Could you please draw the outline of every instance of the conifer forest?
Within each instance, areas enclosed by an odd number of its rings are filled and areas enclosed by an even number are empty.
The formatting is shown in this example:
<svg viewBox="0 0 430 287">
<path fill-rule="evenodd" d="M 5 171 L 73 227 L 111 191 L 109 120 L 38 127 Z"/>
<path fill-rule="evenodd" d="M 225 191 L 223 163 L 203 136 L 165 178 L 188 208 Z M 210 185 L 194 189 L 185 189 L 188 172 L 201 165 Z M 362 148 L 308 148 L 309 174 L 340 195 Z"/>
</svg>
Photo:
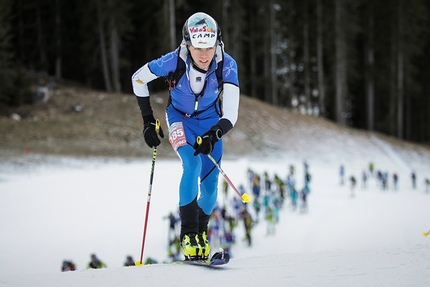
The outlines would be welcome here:
<svg viewBox="0 0 430 287">
<path fill-rule="evenodd" d="M 187 18 L 195 12 L 206 12 L 216 20 L 221 28 L 225 51 L 235 58 L 238 64 L 241 94 L 290 110 L 329 119 L 340 124 L 370 131 L 376 131 L 401 139 L 426 144 L 430 142 L 430 0 L 221 0 L 217 1 L 181 0 L 0 0 L 0 106 L 9 107 L 31 103 L 31 98 L 25 78 L 28 74 L 40 74 L 56 81 L 67 81 L 106 92 L 132 94 L 131 75 L 145 63 L 177 48 L 182 41 L 182 27 Z M 162 79 L 150 83 L 150 89 L 154 92 L 166 89 Z"/>
</svg>

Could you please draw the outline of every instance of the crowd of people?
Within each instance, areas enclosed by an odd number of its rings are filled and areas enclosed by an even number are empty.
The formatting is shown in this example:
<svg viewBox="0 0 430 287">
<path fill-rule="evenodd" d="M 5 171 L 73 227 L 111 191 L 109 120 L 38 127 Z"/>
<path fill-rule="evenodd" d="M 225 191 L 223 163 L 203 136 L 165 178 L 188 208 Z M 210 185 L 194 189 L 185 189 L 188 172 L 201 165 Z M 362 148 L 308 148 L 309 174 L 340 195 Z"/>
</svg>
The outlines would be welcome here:
<svg viewBox="0 0 430 287">
<path fill-rule="evenodd" d="M 364 168 L 361 173 L 361 182 L 360 187 L 364 189 L 368 188 L 369 179 L 374 179 L 377 187 L 384 191 L 392 190 L 396 191 L 399 187 L 399 174 L 395 171 L 390 174 L 388 171 L 381 170 L 375 168 L 375 164 L 372 162 L 370 162 L 367 168 Z M 358 184 L 358 178 L 354 175 L 349 175 L 349 181 L 351 196 L 355 196 L 355 191 Z M 412 169 L 410 176 L 411 186 L 414 190 L 419 188 L 417 182 L 417 176 L 416 172 Z M 339 180 L 341 185 L 345 184 L 346 181 L 345 176 L 346 172 L 345 170 L 345 166 L 342 164 L 339 169 Z M 430 178 L 424 178 L 424 189 L 426 193 L 430 192 Z"/>
<path fill-rule="evenodd" d="M 245 244 L 250 247 L 252 246 L 252 231 L 257 224 L 266 224 L 266 234 L 274 234 L 280 218 L 281 210 L 286 207 L 304 214 L 308 211 L 308 198 L 311 191 L 310 187 L 311 177 L 308 163 L 304 160 L 302 171 L 298 175 L 294 165 L 289 166 L 287 175 L 283 177 L 275 173 L 272 177 L 266 172 L 258 173 L 250 168 L 246 171 L 247 183 L 238 185 L 238 189 L 241 194 L 248 193 L 252 195 L 253 199 L 250 203 L 243 203 L 234 192 L 230 192 L 231 188 L 225 180 L 220 183 L 220 195 L 213 213 L 209 221 L 208 236 L 212 249 L 222 248 L 233 256 L 234 252 L 233 248 L 234 244 Z M 340 185 L 348 186 L 353 197 L 357 188 L 367 189 L 371 178 L 381 190 L 399 190 L 399 176 L 397 172 L 390 173 L 375 168 L 375 164 L 371 162 L 368 167 L 364 168 L 360 178 L 353 175 L 345 176 L 348 174 L 345 166 L 341 165 L 339 170 L 340 180 Z M 180 222 L 179 215 L 171 213 L 168 218 L 170 218 L 170 223 L 168 246 L 168 253 L 171 260 L 181 260 L 180 244 L 177 233 Z M 417 175 L 413 170 L 410 177 L 412 189 L 417 189 Z M 424 182 L 425 191 L 430 193 L 430 180 L 425 177 Z M 237 234 L 244 234 L 243 238 L 237 238 Z M 239 227 L 242 232 L 237 232 Z"/>
<path fill-rule="evenodd" d="M 222 181 L 217 202 L 208 224 L 208 237 L 213 251 L 221 248 L 232 256 L 234 251 L 232 247 L 236 244 L 243 244 L 252 248 L 252 231 L 257 224 L 266 224 L 266 231 L 268 235 L 275 233 L 277 224 L 280 219 L 280 211 L 287 206 L 293 211 L 304 213 L 308 211 L 307 199 L 310 192 L 310 185 L 311 177 L 308 164 L 304 161 L 304 169 L 303 180 L 300 180 L 302 186 L 299 187 L 296 180 L 297 176 L 294 166 L 290 165 L 286 177 L 275 174 L 271 177 L 268 172 L 258 173 L 250 168 L 246 171 L 247 183 L 238 185 L 238 189 L 241 194 L 247 193 L 252 195 L 252 201 L 244 204 L 235 192 L 231 192 L 231 188 L 226 181 Z M 180 232 L 181 221 L 179 209 L 174 212 L 169 212 L 163 219 L 168 220 L 167 244 L 168 248 L 167 253 L 170 262 L 184 260 L 181 247 Z M 87 269 L 100 269 L 108 266 L 100 259 L 95 254 L 91 254 Z M 61 268 L 63 272 L 77 270 L 76 264 L 69 260 L 64 260 Z M 123 266 L 134 266 L 135 262 L 132 257 L 128 255 Z M 145 264 L 153 264 L 159 262 L 149 257 L 145 259 Z M 237 238 L 237 234 L 243 234 L 243 238 Z M 242 228 L 242 232 L 237 231 Z"/>
<path fill-rule="evenodd" d="M 287 175 L 283 177 L 277 174 L 270 176 L 268 172 L 258 173 L 250 168 L 246 172 L 247 183 L 238 185 L 238 191 L 242 194 L 247 193 L 252 195 L 252 201 L 249 203 L 243 203 L 236 193 L 231 192 L 231 188 L 225 180 L 220 183 L 220 192 L 217 203 L 209 220 L 208 231 L 208 237 L 212 251 L 221 248 L 232 256 L 234 255 L 233 245 L 238 244 L 244 244 L 249 247 L 253 245 L 252 234 L 253 229 L 259 224 L 265 224 L 266 232 L 268 235 L 276 233 L 276 227 L 280 219 L 280 211 L 287 206 L 290 210 L 306 213 L 308 209 L 307 199 L 310 193 L 310 186 L 311 176 L 308 163 L 304 162 L 304 169 L 303 180 L 297 180 L 298 176 L 293 165 L 289 166 Z M 164 218 L 169 221 L 168 244 L 168 256 L 171 261 L 182 260 L 179 236 L 179 229 L 180 223 L 179 210 L 175 213 L 172 212 Z M 243 234 L 243 238 L 237 238 L 238 234 Z M 241 228 L 241 232 L 237 231 Z"/>
<path fill-rule="evenodd" d="M 250 168 L 246 169 L 246 183 L 238 185 L 238 189 L 241 194 L 247 193 L 251 194 L 253 199 L 250 203 L 243 203 L 236 193 L 232 192 L 229 184 L 224 179 L 220 184 L 218 200 L 209 221 L 208 228 L 208 237 L 212 251 L 221 248 L 232 256 L 234 255 L 233 245 L 238 244 L 244 244 L 249 247 L 253 245 L 252 230 L 259 224 L 265 224 L 266 233 L 270 235 L 276 233 L 276 227 L 280 220 L 281 209 L 288 208 L 294 212 L 306 213 L 308 209 L 308 197 L 311 191 L 310 187 L 311 177 L 308 164 L 305 160 L 303 164 L 303 172 L 298 175 L 293 164 L 289 166 L 287 174 L 283 177 L 275 173 L 272 177 L 266 172 L 258 173 Z M 367 189 L 371 178 L 381 190 L 398 190 L 399 176 L 397 172 L 393 172 L 391 175 L 387 172 L 375 169 L 374 163 L 369 163 L 369 166 L 362 170 L 361 181 L 353 175 L 346 177 L 346 168 L 342 164 L 339 169 L 340 185 L 349 185 L 352 197 L 358 185 L 363 189 Z M 163 218 L 168 221 L 167 244 L 169 261 L 183 260 L 180 237 L 180 227 L 181 221 L 178 208 L 177 212 L 171 212 Z M 93 253 L 86 268 L 100 269 L 108 266 Z M 62 271 L 76 271 L 76 266 L 72 261 L 64 260 L 62 266 Z M 417 189 L 417 174 L 412 170 L 410 180 L 412 189 Z M 131 256 L 127 256 L 124 266 L 134 266 L 135 262 Z M 425 177 L 424 182 L 425 192 L 430 192 L 430 180 Z M 153 258 L 146 258 L 145 264 L 158 263 Z M 237 238 L 239 233 L 242 238 Z"/>
<path fill-rule="evenodd" d="M 86 267 L 88 269 L 98 269 L 107 268 L 107 267 L 106 263 L 99 259 L 96 254 L 91 254 L 90 256 L 90 260 Z M 69 260 L 64 260 L 62 264 L 61 270 L 62 272 L 73 271 L 77 270 L 76 264 L 73 261 Z M 135 261 L 134 261 L 132 256 L 128 255 L 123 265 L 125 267 L 131 266 L 135 266 Z M 145 262 L 145 264 L 152 264 L 157 263 L 156 261 L 151 258 L 148 257 Z"/>
</svg>

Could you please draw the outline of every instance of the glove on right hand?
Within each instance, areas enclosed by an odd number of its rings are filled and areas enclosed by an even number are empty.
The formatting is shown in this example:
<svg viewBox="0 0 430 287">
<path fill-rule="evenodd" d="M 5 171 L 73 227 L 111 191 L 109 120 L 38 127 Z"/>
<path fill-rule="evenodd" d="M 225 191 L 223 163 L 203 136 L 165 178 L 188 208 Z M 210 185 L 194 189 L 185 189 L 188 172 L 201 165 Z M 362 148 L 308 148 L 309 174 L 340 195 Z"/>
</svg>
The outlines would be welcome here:
<svg viewBox="0 0 430 287">
<path fill-rule="evenodd" d="M 156 129 L 156 121 L 152 114 L 149 116 L 145 116 L 143 120 L 144 120 L 144 125 L 143 136 L 146 144 L 151 148 L 156 147 L 162 143 L 158 137 Z M 162 139 L 163 137 L 164 139 L 164 134 L 162 129 L 159 125 L 158 133 Z"/>
<path fill-rule="evenodd" d="M 195 150 L 194 155 L 195 156 L 201 153 L 206 155 L 210 154 L 213 150 L 215 143 L 218 142 L 221 137 L 222 137 L 223 133 L 221 129 L 218 125 L 215 125 L 208 131 L 200 137 L 197 139 L 193 146 Z M 200 138 L 201 143 L 200 141 L 199 143 L 199 138 Z"/>
<path fill-rule="evenodd" d="M 193 148 L 195 149 L 194 156 L 196 156 L 201 153 L 207 155 L 211 153 L 215 144 L 218 140 L 216 136 L 216 131 L 212 130 L 210 130 L 200 137 L 201 141 L 202 142 L 198 142 L 198 140 L 194 143 Z"/>
</svg>

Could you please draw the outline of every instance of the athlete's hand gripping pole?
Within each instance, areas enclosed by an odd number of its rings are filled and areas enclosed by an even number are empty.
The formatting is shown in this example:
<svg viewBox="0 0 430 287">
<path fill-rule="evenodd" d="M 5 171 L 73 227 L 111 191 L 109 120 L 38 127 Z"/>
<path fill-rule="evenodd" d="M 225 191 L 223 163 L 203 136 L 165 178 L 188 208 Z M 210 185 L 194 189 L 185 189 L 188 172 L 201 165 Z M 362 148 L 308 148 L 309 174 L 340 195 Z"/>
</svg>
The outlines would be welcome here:
<svg viewBox="0 0 430 287">
<path fill-rule="evenodd" d="M 229 178 L 216 161 L 211 155 L 212 154 L 207 154 L 208 158 L 210 159 L 220 172 L 228 183 L 233 189 L 240 198 L 241 196 L 242 202 L 247 203 L 251 201 L 252 199 L 252 197 L 248 194 L 247 193 L 241 194 L 231 181 Z M 202 139 L 199 135 L 199 137 L 197 137 L 197 143 L 200 145 L 202 143 Z"/>
<path fill-rule="evenodd" d="M 157 153 L 157 146 L 154 146 L 153 151 L 152 161 L 150 173 L 150 178 L 148 194 L 147 199 L 146 213 L 144 221 L 144 224 L 143 235 L 141 253 L 140 257 L 140 261 L 135 262 L 136 267 L 137 266 L 142 266 L 143 264 L 143 258 L 145 241 L 146 237 L 147 225 L 149 214 L 149 212 L 151 197 L 153 180 L 154 174 L 156 157 Z M 155 129 L 157 133 L 159 132 L 160 128 L 160 122 L 157 118 L 155 125 Z"/>
</svg>

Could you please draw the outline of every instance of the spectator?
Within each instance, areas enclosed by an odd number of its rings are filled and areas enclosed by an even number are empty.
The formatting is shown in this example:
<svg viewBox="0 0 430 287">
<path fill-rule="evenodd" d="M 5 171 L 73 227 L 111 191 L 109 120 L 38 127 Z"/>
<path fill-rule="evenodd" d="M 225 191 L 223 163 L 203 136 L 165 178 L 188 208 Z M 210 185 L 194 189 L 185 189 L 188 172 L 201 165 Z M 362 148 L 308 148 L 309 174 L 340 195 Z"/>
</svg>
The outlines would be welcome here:
<svg viewBox="0 0 430 287">
<path fill-rule="evenodd" d="M 97 269 L 106 268 L 107 266 L 104 262 L 100 261 L 95 254 L 91 254 L 91 260 L 88 265 L 87 268 L 90 269 Z"/>
<path fill-rule="evenodd" d="M 345 169 L 343 165 L 341 165 L 340 168 L 339 172 L 340 178 L 340 184 L 343 185 L 344 183 Z"/>
<path fill-rule="evenodd" d="M 135 266 L 135 263 L 132 257 L 133 256 L 127 256 L 126 259 L 126 263 L 125 261 L 124 266 L 128 267 L 129 266 Z"/>
<path fill-rule="evenodd" d="M 76 270 L 76 266 L 72 261 L 64 260 L 62 266 L 62 272 L 70 271 L 74 271 Z"/>
<path fill-rule="evenodd" d="M 416 189 L 416 176 L 415 171 L 412 171 L 411 175 L 412 185 L 413 189 Z"/>
</svg>

